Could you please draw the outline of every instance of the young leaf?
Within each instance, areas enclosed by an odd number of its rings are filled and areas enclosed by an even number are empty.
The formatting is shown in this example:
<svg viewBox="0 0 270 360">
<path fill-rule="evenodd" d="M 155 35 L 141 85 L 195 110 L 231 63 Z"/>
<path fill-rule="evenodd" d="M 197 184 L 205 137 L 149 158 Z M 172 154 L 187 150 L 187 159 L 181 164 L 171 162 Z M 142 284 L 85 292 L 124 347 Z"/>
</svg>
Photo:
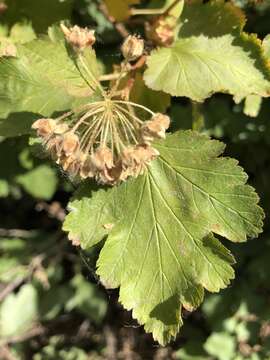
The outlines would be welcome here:
<svg viewBox="0 0 270 360">
<path fill-rule="evenodd" d="M 247 236 L 254 237 L 261 231 L 263 214 L 262 210 L 257 206 L 258 198 L 253 188 L 245 184 L 247 177 L 235 160 L 227 158 L 218 158 L 225 146 L 217 141 L 212 141 L 207 137 L 191 131 L 183 131 L 167 137 L 166 141 L 154 144 L 160 153 L 160 157 L 152 163 L 145 175 L 114 188 L 91 192 L 87 183 L 70 205 L 70 212 L 65 221 L 64 230 L 70 232 L 70 238 L 80 240 L 82 248 L 89 248 L 109 234 L 99 258 L 97 272 L 106 288 L 115 288 L 120 286 L 120 301 L 126 309 L 133 310 L 133 315 L 160 344 L 165 344 L 175 337 L 182 323 L 181 307 L 192 310 L 198 307 L 203 300 L 204 288 L 214 293 L 226 287 L 234 276 L 232 265 L 234 261 L 233 256 L 212 234 L 215 233 L 235 242 L 245 241 Z"/>
<path fill-rule="evenodd" d="M 0 58 L 0 94 L 1 98 L 0 103 L 1 107 L 0 116 L 5 117 L 12 112 L 28 112 L 37 113 L 44 116 L 49 116 L 54 112 L 68 109 L 78 104 L 89 97 L 92 93 L 70 57 L 63 42 L 57 42 L 51 41 L 48 37 L 43 39 L 35 40 L 26 44 L 17 46 L 17 58 Z M 89 50 L 93 66 L 93 69 L 97 69 L 96 58 L 93 50 Z"/>
</svg>

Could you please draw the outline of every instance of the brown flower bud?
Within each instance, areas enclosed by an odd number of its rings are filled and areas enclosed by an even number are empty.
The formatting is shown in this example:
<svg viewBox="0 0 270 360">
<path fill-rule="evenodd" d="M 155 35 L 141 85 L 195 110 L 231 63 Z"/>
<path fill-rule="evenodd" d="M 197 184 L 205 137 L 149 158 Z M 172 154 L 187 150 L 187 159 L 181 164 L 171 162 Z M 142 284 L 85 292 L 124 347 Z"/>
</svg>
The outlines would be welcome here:
<svg viewBox="0 0 270 360">
<path fill-rule="evenodd" d="M 92 161 L 90 157 L 90 156 L 85 155 L 81 160 L 82 162 L 80 171 L 80 175 L 83 179 L 90 178 L 94 177 L 95 173 L 95 169 Z"/>
<path fill-rule="evenodd" d="M 104 170 L 105 168 L 110 169 L 113 167 L 113 156 L 111 151 L 108 147 L 104 146 L 100 147 L 96 150 L 96 151 L 91 157 L 92 162 L 95 168 L 100 171 Z"/>
<path fill-rule="evenodd" d="M 61 28 L 64 34 L 67 41 L 75 48 L 80 50 L 84 50 L 86 48 L 91 46 L 95 43 L 96 39 L 94 35 L 95 31 L 94 30 L 90 30 L 86 28 L 80 28 L 79 26 L 75 26 L 69 29 L 65 25 L 61 24 Z"/>
<path fill-rule="evenodd" d="M 68 133 L 63 136 L 62 149 L 63 153 L 67 156 L 74 154 L 74 152 L 78 149 L 79 145 L 79 139 L 77 135 L 73 133 Z"/>
<path fill-rule="evenodd" d="M 81 164 L 80 160 L 76 155 L 73 155 L 69 156 L 61 156 L 60 160 L 59 164 L 60 163 L 64 171 L 67 171 L 70 175 L 75 176 L 79 173 L 80 168 Z"/>
<path fill-rule="evenodd" d="M 69 130 L 69 126 L 65 123 L 60 123 L 58 124 L 57 124 L 54 130 L 54 133 L 57 134 L 63 134 Z"/>
<path fill-rule="evenodd" d="M 129 147 L 124 150 L 122 154 L 122 160 L 123 172 L 121 175 L 121 180 L 125 180 L 128 176 L 133 176 L 137 177 L 138 175 L 142 174 L 148 164 L 158 156 L 159 152 L 155 149 L 147 145 L 143 144 L 140 144 L 133 147 Z"/>
<path fill-rule="evenodd" d="M 17 53 L 17 49 L 15 45 L 10 43 L 5 46 L 4 47 L 2 50 L 2 56 L 11 57 L 16 57 Z"/>
<path fill-rule="evenodd" d="M 146 31 L 147 37 L 153 41 L 158 45 L 165 46 L 169 46 L 173 43 L 175 36 L 175 31 L 177 24 L 177 20 L 174 16 L 170 16 L 165 18 L 159 18 L 158 20 L 151 24 L 150 23 L 146 23 Z"/>
<path fill-rule="evenodd" d="M 125 59 L 129 61 L 133 61 L 137 59 L 142 56 L 144 49 L 144 43 L 143 39 L 141 39 L 134 35 L 129 35 L 124 42 L 121 49 L 123 55 Z"/>
<path fill-rule="evenodd" d="M 167 115 L 163 115 L 163 114 L 158 113 L 153 116 L 151 120 L 145 122 L 142 127 L 141 129 L 142 137 L 143 141 L 148 144 L 154 140 L 156 138 L 164 139 L 166 130 L 169 128 L 170 123 L 170 119 Z"/>
<path fill-rule="evenodd" d="M 0 14 L 4 13 L 8 8 L 8 7 L 5 3 L 1 2 L 0 5 Z"/>
<path fill-rule="evenodd" d="M 56 161 L 61 155 L 62 150 L 62 146 L 63 138 L 60 136 L 56 136 L 49 139 L 46 144 L 46 147 L 50 154 L 52 158 Z"/>
<path fill-rule="evenodd" d="M 46 138 L 53 134 L 56 124 L 55 120 L 51 119 L 39 119 L 32 124 L 32 128 L 36 130 L 38 135 L 39 136 L 45 138 Z"/>
</svg>

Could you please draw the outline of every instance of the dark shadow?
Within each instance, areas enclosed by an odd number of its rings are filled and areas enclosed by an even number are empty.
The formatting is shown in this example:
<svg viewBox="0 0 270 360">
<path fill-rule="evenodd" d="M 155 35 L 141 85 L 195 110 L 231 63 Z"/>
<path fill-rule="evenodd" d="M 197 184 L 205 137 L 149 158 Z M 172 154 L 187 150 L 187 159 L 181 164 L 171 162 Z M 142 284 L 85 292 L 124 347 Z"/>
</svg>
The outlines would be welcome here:
<svg viewBox="0 0 270 360">
<path fill-rule="evenodd" d="M 0 136 L 8 137 L 12 137 L 25 135 L 30 133 L 33 122 L 41 117 L 41 115 L 29 112 L 20 112 L 16 113 L 10 113 L 6 119 L 0 119 Z"/>
<path fill-rule="evenodd" d="M 151 318 L 154 318 L 161 321 L 162 322 L 166 325 L 177 325 L 179 321 L 178 320 L 178 315 L 180 303 L 179 296 L 175 295 L 169 298 L 155 307 L 151 312 L 150 315 Z"/>
</svg>

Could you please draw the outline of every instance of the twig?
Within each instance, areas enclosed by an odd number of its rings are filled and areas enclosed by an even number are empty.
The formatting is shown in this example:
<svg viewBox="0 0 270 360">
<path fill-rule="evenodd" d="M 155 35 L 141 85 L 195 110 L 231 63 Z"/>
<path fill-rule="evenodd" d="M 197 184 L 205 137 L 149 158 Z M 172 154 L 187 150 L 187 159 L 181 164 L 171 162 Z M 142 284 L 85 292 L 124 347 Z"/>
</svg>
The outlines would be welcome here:
<svg viewBox="0 0 270 360">
<path fill-rule="evenodd" d="M 18 287 L 25 281 L 25 278 L 21 278 L 17 279 L 13 282 L 7 285 L 0 293 L 0 302 L 2 302 L 5 298 L 6 297 Z"/>
<path fill-rule="evenodd" d="M 0 302 L 4 300 L 8 295 L 21 285 L 30 277 L 31 277 L 35 270 L 40 268 L 43 260 L 44 260 L 44 255 L 42 254 L 33 258 L 31 262 L 28 267 L 28 271 L 26 275 L 24 277 L 17 279 L 13 282 L 9 284 L 1 291 L 0 296 Z"/>
<path fill-rule="evenodd" d="M 5 360 L 16 360 L 16 359 L 13 355 L 8 346 L 4 346 L 0 347 L 0 359 Z"/>
<path fill-rule="evenodd" d="M 100 7 L 100 10 L 107 19 L 114 25 L 116 29 L 123 38 L 125 38 L 129 36 L 130 34 L 126 27 L 125 26 L 122 22 L 117 22 L 114 17 L 113 17 L 109 14 L 107 9 L 105 5 L 106 4 L 101 3 L 99 9 Z"/>
<path fill-rule="evenodd" d="M 132 16 L 145 15 L 151 15 L 155 16 L 156 15 L 160 15 L 164 16 L 168 15 L 171 11 L 181 0 L 176 0 L 167 8 L 165 10 L 163 6 L 163 8 L 153 9 L 142 9 L 132 8 L 130 9 L 130 13 Z"/>
<path fill-rule="evenodd" d="M 34 337 L 38 336 L 43 335 L 46 333 L 46 329 L 43 327 L 39 325 L 38 326 L 33 328 L 27 332 L 21 335 L 13 336 L 3 339 L 3 343 L 6 344 L 13 344 L 17 343 L 24 342 Z"/>
<path fill-rule="evenodd" d="M 25 238 L 29 238 L 33 236 L 33 231 L 24 230 L 18 229 L 6 229 L 0 228 L 0 237 L 10 237 Z"/>
<path fill-rule="evenodd" d="M 105 326 L 104 331 L 106 342 L 106 359 L 111 360 L 115 360 L 117 357 L 117 339 L 113 331 L 109 325 Z"/>
</svg>

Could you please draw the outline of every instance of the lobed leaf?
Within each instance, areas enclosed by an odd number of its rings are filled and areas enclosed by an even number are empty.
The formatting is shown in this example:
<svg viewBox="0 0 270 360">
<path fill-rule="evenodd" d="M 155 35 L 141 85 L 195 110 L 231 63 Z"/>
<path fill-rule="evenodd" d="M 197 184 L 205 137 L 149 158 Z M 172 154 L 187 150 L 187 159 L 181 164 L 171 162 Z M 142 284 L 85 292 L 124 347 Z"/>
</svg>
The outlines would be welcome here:
<svg viewBox="0 0 270 360">
<path fill-rule="evenodd" d="M 230 252 L 214 237 L 213 232 L 235 242 L 241 242 L 261 232 L 263 212 L 257 205 L 258 199 L 253 188 L 245 184 L 247 177 L 234 159 L 217 157 L 223 152 L 224 145 L 207 137 L 191 131 L 183 131 L 167 137 L 167 141 L 155 143 L 161 157 L 152 163 L 146 174 L 114 188 L 97 191 L 85 184 L 70 205 L 70 212 L 65 221 L 64 230 L 69 232 L 71 237 L 80 240 L 82 248 L 89 248 L 108 235 L 99 257 L 97 272 L 105 286 L 109 288 L 120 287 L 120 301 L 126 309 L 133 310 L 133 315 L 160 344 L 165 344 L 175 337 L 182 323 L 181 314 L 182 307 L 192 310 L 198 307 L 203 299 L 204 289 L 214 292 L 226 287 L 234 276 L 233 267 L 234 259 Z"/>
<path fill-rule="evenodd" d="M 17 46 L 17 58 L 4 57 L 0 59 L 0 103 L 1 107 L 0 116 L 4 117 L 8 116 L 11 112 L 28 112 L 37 113 L 43 116 L 50 116 L 53 112 L 65 110 L 70 108 L 89 98 L 92 93 L 86 82 L 80 74 L 74 63 L 70 57 L 64 43 L 51 41 L 49 38 L 43 38 L 26 44 Z M 95 54 L 93 50 L 89 50 L 94 70 L 97 69 Z"/>
<path fill-rule="evenodd" d="M 234 96 L 237 102 L 250 95 L 255 95 L 266 97 L 270 96 L 270 69 L 265 46 L 253 35 L 248 35 L 241 32 L 245 22 L 245 18 L 241 11 L 232 5 L 221 0 L 203 4 L 201 0 L 196 0 L 186 4 L 181 17 L 181 25 L 178 39 L 170 48 L 159 48 L 151 53 L 147 62 L 148 67 L 144 75 L 146 85 L 155 90 L 164 91 L 174 96 L 185 96 L 200 102 L 216 92 L 228 93 Z"/>
<path fill-rule="evenodd" d="M 209 38 L 203 35 L 177 40 L 171 48 L 164 48 L 153 51 L 147 62 L 148 68 L 144 75 L 144 80 L 149 87 L 155 90 L 164 91 L 174 96 L 185 96 L 200 102 L 210 96 L 215 92 L 222 92 L 231 94 L 240 99 L 252 94 L 266 97 L 270 95 L 270 74 L 269 70 L 260 60 L 260 49 L 255 38 L 244 35 L 237 39 L 229 34 L 216 38 Z"/>
</svg>

